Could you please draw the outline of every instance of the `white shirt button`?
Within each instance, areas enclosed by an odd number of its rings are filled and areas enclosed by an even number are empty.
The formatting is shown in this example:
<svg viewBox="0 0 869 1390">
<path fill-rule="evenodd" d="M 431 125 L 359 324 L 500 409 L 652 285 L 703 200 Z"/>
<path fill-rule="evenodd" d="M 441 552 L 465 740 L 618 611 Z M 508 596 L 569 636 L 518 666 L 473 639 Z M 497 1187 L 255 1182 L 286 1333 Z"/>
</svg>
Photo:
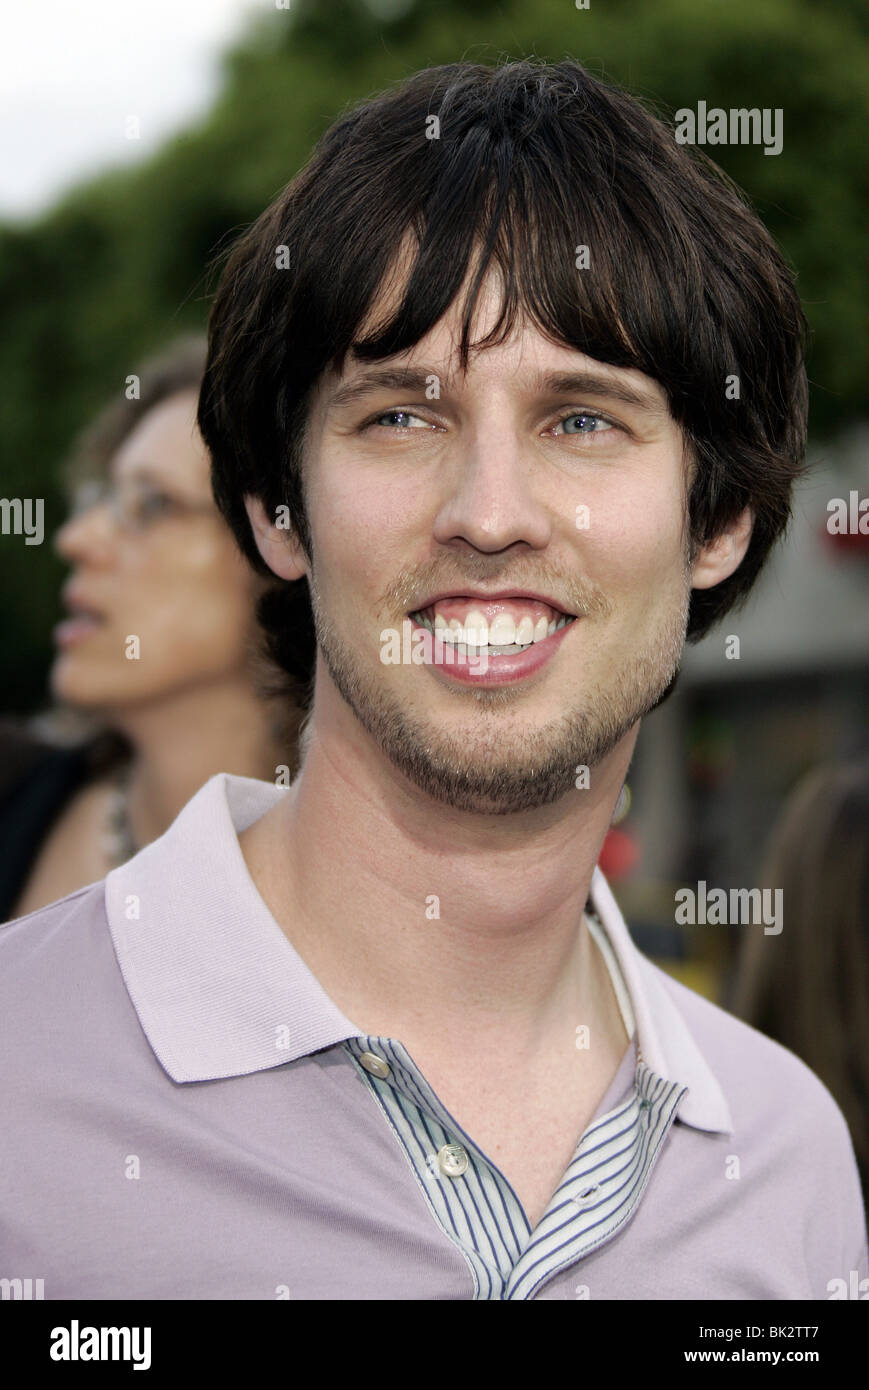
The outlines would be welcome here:
<svg viewBox="0 0 869 1390">
<path fill-rule="evenodd" d="M 453 1177 L 461 1176 L 466 1170 L 469 1162 L 467 1153 L 459 1144 L 446 1144 L 438 1152 L 438 1162 L 440 1169 L 446 1176 Z"/>
<path fill-rule="evenodd" d="M 387 1062 L 373 1053 L 366 1051 L 361 1054 L 359 1058 L 360 1064 L 371 1074 L 383 1079 L 387 1078 L 390 1074 L 391 1068 Z"/>
</svg>

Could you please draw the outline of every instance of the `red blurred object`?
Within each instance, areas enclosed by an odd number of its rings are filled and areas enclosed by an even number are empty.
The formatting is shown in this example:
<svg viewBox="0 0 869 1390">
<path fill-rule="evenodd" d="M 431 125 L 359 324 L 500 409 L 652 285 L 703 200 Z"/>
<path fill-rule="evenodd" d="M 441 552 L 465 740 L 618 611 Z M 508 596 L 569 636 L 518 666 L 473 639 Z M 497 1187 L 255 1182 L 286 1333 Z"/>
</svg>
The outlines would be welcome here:
<svg viewBox="0 0 869 1390">
<path fill-rule="evenodd" d="M 636 866 L 641 856 L 640 846 L 629 832 L 614 827 L 609 830 L 604 840 L 598 863 L 605 877 L 610 881 L 615 881 L 625 876 Z"/>
<path fill-rule="evenodd" d="M 826 525 L 822 524 L 818 531 L 824 544 L 838 555 L 848 554 L 869 559 L 869 533 L 862 533 L 858 530 L 836 533 L 829 532 Z"/>
</svg>

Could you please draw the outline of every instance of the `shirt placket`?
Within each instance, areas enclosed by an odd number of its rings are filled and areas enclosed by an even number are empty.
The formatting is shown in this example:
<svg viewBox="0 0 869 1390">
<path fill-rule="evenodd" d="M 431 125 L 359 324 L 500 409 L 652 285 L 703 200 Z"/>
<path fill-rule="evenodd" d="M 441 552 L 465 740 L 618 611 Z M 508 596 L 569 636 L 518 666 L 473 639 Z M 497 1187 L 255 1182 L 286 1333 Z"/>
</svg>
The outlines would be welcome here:
<svg viewBox="0 0 869 1390">
<path fill-rule="evenodd" d="M 587 1129 L 543 1217 L 533 1231 L 510 1183 L 458 1124 L 423 1077 L 402 1044 L 393 1039 L 367 1036 L 349 1039 L 346 1046 L 369 1083 L 406 1152 L 440 1226 L 462 1252 L 473 1271 L 477 1300 L 528 1299 L 562 1268 L 609 1239 L 631 1214 L 647 1178 L 649 1167 L 679 1103 L 679 1089 L 639 1064 L 631 1098 Z"/>
</svg>

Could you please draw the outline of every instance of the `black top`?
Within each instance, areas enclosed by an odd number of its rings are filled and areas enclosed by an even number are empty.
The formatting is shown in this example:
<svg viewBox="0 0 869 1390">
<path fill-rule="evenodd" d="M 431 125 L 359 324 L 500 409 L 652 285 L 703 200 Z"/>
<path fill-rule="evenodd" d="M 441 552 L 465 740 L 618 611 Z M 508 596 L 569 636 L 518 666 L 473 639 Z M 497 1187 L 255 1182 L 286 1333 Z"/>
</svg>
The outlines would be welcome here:
<svg viewBox="0 0 869 1390">
<path fill-rule="evenodd" d="M 77 791 L 106 766 L 106 739 L 102 734 L 74 747 L 59 747 L 34 734 L 25 723 L 4 719 L 0 721 L 0 922 L 8 920 L 23 889 L 42 845 L 52 826 Z"/>
</svg>

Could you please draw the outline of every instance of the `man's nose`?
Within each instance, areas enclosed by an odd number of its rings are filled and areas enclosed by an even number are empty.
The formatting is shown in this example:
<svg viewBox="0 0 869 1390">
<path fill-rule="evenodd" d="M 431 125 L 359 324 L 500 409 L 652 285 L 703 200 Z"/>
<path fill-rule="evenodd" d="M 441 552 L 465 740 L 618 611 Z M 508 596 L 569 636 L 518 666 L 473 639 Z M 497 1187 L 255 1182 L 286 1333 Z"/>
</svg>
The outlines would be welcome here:
<svg viewBox="0 0 869 1390">
<path fill-rule="evenodd" d="M 452 484 L 436 519 L 434 533 L 437 540 L 446 545 L 460 537 L 480 551 L 496 552 L 522 542 L 536 549 L 545 548 L 551 537 L 553 519 L 540 494 L 535 457 L 517 434 L 505 429 L 494 430 L 490 425 L 475 431 L 469 436 L 453 461 Z"/>
</svg>

